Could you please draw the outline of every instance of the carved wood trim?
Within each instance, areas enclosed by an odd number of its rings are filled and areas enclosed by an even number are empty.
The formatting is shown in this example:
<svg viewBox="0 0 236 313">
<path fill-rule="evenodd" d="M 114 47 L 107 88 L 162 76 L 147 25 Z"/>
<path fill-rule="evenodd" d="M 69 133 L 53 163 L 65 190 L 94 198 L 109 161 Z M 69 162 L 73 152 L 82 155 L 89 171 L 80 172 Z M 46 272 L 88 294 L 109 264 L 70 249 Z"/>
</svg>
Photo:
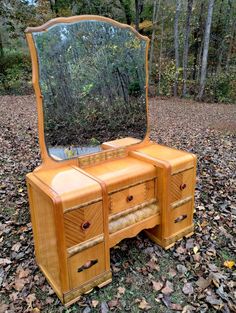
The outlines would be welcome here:
<svg viewBox="0 0 236 313">
<path fill-rule="evenodd" d="M 171 204 L 171 208 L 174 209 L 192 200 L 193 200 L 193 196 L 190 196 L 182 200 L 178 201 L 175 202 Z"/>
<path fill-rule="evenodd" d="M 102 197 L 98 197 L 100 198 L 97 198 L 93 200 L 86 202 L 83 203 L 79 205 L 73 207 L 67 208 L 64 209 L 64 213 L 67 213 L 75 210 L 80 209 L 95 203 L 102 201 Z"/>
<path fill-rule="evenodd" d="M 67 253 L 69 257 L 70 257 L 77 253 L 94 246 L 104 241 L 104 234 L 100 235 L 91 239 L 76 245 L 67 249 Z"/>
<path fill-rule="evenodd" d="M 144 209 L 143 208 L 148 206 L 157 202 L 157 200 L 156 199 L 152 199 L 149 201 L 147 201 L 143 203 L 126 210 L 119 212 L 115 214 L 109 216 L 109 222 L 116 220 L 120 218 L 136 211 L 140 209 Z"/>
<path fill-rule="evenodd" d="M 109 233 L 112 234 L 120 230 L 130 226 L 132 225 L 136 225 L 136 223 L 141 221 L 149 217 L 158 213 L 159 211 L 159 206 L 156 205 L 156 204 L 152 204 L 143 208 L 132 213 L 126 215 L 116 220 L 112 220 L 109 224 Z"/>
</svg>

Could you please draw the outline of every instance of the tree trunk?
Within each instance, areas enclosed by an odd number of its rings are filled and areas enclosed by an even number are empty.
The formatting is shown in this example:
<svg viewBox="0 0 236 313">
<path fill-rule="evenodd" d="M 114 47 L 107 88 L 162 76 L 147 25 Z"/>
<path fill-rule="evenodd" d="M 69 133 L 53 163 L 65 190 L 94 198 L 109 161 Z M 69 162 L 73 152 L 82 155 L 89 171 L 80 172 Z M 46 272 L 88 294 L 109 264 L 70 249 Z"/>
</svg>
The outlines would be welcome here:
<svg viewBox="0 0 236 313">
<path fill-rule="evenodd" d="M 0 33 L 0 59 L 1 61 L 4 56 L 3 44 L 2 39 L 1 30 Z"/>
<path fill-rule="evenodd" d="M 180 0 L 176 0 L 176 8 L 174 24 L 174 37 L 175 55 L 175 59 L 176 71 L 175 75 L 174 92 L 174 93 L 175 98 L 178 94 L 178 82 L 179 64 L 179 40 L 178 23 L 180 10 L 181 4 Z"/>
<path fill-rule="evenodd" d="M 195 29 L 194 34 L 194 48 L 195 46 L 194 52 L 194 56 L 193 75 L 193 80 L 199 80 L 199 73 L 200 63 L 202 51 L 202 46 L 203 28 L 203 21 L 204 7 L 205 9 L 204 3 L 206 2 L 202 1 L 201 4 L 200 8 L 199 21 L 198 19 L 199 26 Z M 198 69 L 197 67 L 198 64 Z"/>
<path fill-rule="evenodd" d="M 191 16 L 192 12 L 193 0 L 188 0 L 187 15 L 186 21 L 185 38 L 184 43 L 183 62 L 183 97 L 185 97 L 187 92 L 187 87 L 186 83 L 187 77 L 188 57 L 189 45 L 190 25 Z"/>
<path fill-rule="evenodd" d="M 198 96 L 197 95 L 198 100 L 202 100 L 202 99 L 204 92 L 206 79 L 207 69 L 207 64 L 209 45 L 210 35 L 212 19 L 213 10 L 214 4 L 214 0 L 209 0 L 208 8 L 208 12 L 207 17 L 205 29 L 204 43 L 202 61 L 201 71 L 200 84 L 200 88 Z"/>
<path fill-rule="evenodd" d="M 162 57 L 163 43 L 164 27 L 164 21 L 163 12 L 162 10 L 162 15 L 161 30 L 160 47 L 159 63 L 158 76 L 158 93 L 160 96 L 161 92 L 161 82 L 162 66 Z"/>
<path fill-rule="evenodd" d="M 143 0 L 135 0 L 135 27 L 138 32 L 139 30 L 140 16 L 143 10 Z"/>
<path fill-rule="evenodd" d="M 151 42 L 150 54 L 149 63 L 149 76 L 151 76 L 152 65 L 153 59 L 154 48 L 155 38 L 157 27 L 157 22 L 158 16 L 160 5 L 160 0 L 159 1 L 155 0 L 153 6 L 153 26 Z"/>
<path fill-rule="evenodd" d="M 227 72 L 229 70 L 229 66 L 231 57 L 232 50 L 234 42 L 234 39 L 236 31 L 236 22 L 234 21 L 233 23 L 230 39 L 229 47 L 227 55 L 226 68 Z"/>
</svg>

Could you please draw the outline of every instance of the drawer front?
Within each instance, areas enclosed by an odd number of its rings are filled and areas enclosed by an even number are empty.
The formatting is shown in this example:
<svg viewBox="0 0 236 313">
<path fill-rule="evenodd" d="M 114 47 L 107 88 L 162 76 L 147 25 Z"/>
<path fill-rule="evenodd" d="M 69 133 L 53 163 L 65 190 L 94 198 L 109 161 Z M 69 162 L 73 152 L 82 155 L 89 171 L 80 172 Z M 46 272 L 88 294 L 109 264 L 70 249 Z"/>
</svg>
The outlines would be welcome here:
<svg viewBox="0 0 236 313">
<path fill-rule="evenodd" d="M 154 180 L 152 180 L 141 184 L 119 191 L 115 193 L 110 196 L 110 213 L 113 214 L 127 209 L 135 206 L 149 200 L 154 198 L 155 196 L 155 184 Z"/>
<path fill-rule="evenodd" d="M 102 233 L 103 233 L 103 222 L 102 205 L 102 201 L 95 203 L 82 208 L 71 211 L 64 214 L 65 237 L 66 243 L 66 247 L 68 248 L 72 246 L 94 237 Z"/>
<path fill-rule="evenodd" d="M 170 217 L 171 219 L 171 225 L 170 229 L 171 235 L 180 231 L 184 230 L 184 228 L 191 226 L 193 222 L 193 210 L 192 201 L 190 201 L 185 204 L 172 210 Z"/>
<path fill-rule="evenodd" d="M 75 288 L 84 283 L 85 283 L 91 279 L 94 278 L 100 274 L 105 271 L 105 257 L 104 244 L 103 242 L 99 244 L 85 250 L 73 256 L 68 259 L 69 273 L 70 289 Z"/>
<path fill-rule="evenodd" d="M 171 203 L 185 198 L 192 195 L 193 191 L 192 192 L 193 186 L 194 171 L 193 169 L 189 169 L 180 173 L 172 175 L 171 178 Z"/>
</svg>

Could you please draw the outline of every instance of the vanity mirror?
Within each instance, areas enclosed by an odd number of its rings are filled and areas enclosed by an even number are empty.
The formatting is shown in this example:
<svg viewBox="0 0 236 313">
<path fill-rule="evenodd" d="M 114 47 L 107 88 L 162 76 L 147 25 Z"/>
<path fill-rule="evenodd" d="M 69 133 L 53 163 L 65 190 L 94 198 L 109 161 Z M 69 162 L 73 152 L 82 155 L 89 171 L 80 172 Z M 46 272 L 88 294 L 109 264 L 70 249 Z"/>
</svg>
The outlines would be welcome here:
<svg viewBox="0 0 236 313">
<path fill-rule="evenodd" d="M 39 68 L 39 84 L 42 95 L 44 122 L 45 142 L 49 155 L 57 159 L 65 159 L 101 151 L 101 144 L 119 138 L 132 137 L 143 140 L 147 132 L 146 101 L 146 59 L 148 40 L 129 28 L 124 28 L 119 25 L 109 23 L 105 20 L 97 20 L 81 20 L 75 23 L 63 23 L 52 25 L 45 31 L 32 32 L 33 40 L 36 48 Z"/>
<path fill-rule="evenodd" d="M 111 282 L 112 276 L 110 268 L 110 249 L 126 238 L 133 237 L 143 230 L 154 242 L 167 249 L 180 239 L 193 233 L 194 190 L 196 173 L 196 158 L 193 154 L 171 148 L 152 142 L 149 138 L 148 107 L 147 96 L 148 82 L 147 63 L 149 38 L 139 34 L 130 26 L 99 16 L 75 16 L 68 18 L 60 18 L 54 19 L 39 27 L 27 28 L 26 35 L 32 59 L 33 77 L 33 84 L 36 96 L 38 115 L 39 143 L 41 152 L 42 164 L 31 173 L 27 174 L 27 183 L 37 263 L 61 301 L 67 306 L 76 301 L 80 295 L 91 290 L 95 286 L 101 287 Z"/>
</svg>

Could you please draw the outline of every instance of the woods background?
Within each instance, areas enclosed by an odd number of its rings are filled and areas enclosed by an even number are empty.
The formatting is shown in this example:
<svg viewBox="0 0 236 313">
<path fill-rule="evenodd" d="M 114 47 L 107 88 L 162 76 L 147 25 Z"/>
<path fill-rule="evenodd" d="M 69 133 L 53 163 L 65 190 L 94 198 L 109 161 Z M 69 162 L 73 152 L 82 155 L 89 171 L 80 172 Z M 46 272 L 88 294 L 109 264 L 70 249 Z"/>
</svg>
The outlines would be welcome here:
<svg viewBox="0 0 236 313">
<path fill-rule="evenodd" d="M 54 17 L 87 14 L 102 15 L 133 26 L 142 34 L 147 35 L 151 40 L 149 60 L 150 82 L 150 95 L 189 97 L 211 102 L 236 102 L 236 0 L 116 0 L 112 1 L 106 0 L 25 0 L 1 0 L 0 5 L 0 94 L 27 94 L 32 93 L 31 78 L 31 63 L 24 33 L 27 26 L 38 26 Z"/>
</svg>

